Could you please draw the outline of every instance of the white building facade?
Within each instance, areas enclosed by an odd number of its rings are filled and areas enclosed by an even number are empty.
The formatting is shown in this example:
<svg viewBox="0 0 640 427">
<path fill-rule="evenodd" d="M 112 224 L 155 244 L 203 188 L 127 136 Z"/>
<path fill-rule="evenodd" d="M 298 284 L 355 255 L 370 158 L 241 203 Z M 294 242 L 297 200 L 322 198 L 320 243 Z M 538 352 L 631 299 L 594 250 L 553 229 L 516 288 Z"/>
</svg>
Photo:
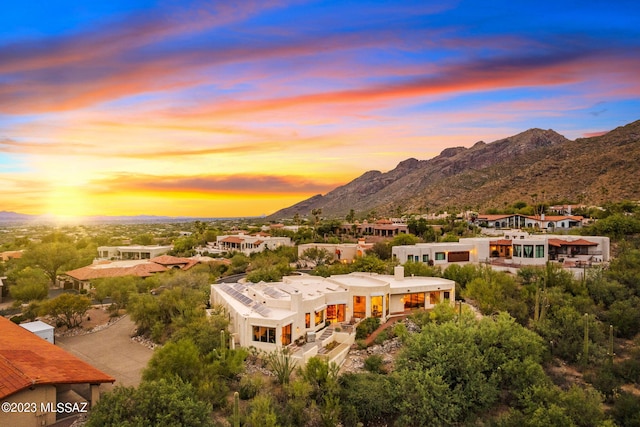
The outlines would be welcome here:
<svg viewBox="0 0 640 427">
<path fill-rule="evenodd" d="M 167 253 L 173 249 L 171 245 L 164 246 L 154 245 L 144 246 L 146 245 L 135 245 L 131 246 L 102 246 L 98 247 L 98 259 L 111 260 L 137 260 L 150 259 Z"/>
<path fill-rule="evenodd" d="M 325 278 L 307 275 L 284 277 L 281 282 L 252 284 L 246 283 L 211 285 L 211 304 L 223 306 L 230 316 L 230 328 L 238 345 L 245 347 L 252 346 L 265 351 L 272 351 L 280 347 L 285 347 L 302 338 L 312 342 L 318 332 L 330 325 L 349 324 L 368 317 L 378 317 L 383 323 L 391 316 L 401 314 L 417 308 L 429 309 L 439 302 L 449 300 L 453 305 L 455 297 L 455 282 L 443 278 L 427 277 L 404 277 L 404 269 L 397 266 L 395 275 L 380 275 L 372 273 L 353 273 Z"/>
<path fill-rule="evenodd" d="M 503 236 L 496 238 L 485 237 L 481 238 L 462 238 L 456 243 L 430 243 L 392 247 L 392 256 L 402 264 L 408 261 L 427 263 L 445 268 L 453 264 L 482 263 L 511 265 L 515 267 L 524 266 L 543 266 L 549 261 L 558 262 L 568 268 L 589 266 L 610 261 L 610 242 L 608 237 L 594 236 L 553 235 L 549 234 L 539 235 L 532 235 L 526 232 L 518 230 L 505 231 Z"/>
</svg>

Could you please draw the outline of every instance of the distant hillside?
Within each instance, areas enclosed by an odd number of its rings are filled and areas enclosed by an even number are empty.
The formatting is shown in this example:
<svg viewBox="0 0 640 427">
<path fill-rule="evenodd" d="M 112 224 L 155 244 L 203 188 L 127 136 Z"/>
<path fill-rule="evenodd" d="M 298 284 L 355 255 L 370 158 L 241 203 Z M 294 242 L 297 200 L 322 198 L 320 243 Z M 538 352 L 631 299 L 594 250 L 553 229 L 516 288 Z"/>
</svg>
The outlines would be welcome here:
<svg viewBox="0 0 640 427">
<path fill-rule="evenodd" d="M 324 195 L 318 195 L 270 215 L 270 219 L 289 218 L 296 214 L 308 215 L 311 209 L 321 208 L 323 216 L 342 217 L 352 209 L 359 213 L 375 211 L 380 215 L 388 215 L 398 212 L 433 212 L 440 209 L 462 209 L 466 207 L 478 209 L 501 208 L 518 200 L 530 202 L 533 193 L 548 201 L 566 199 L 594 204 L 607 200 L 640 199 L 640 120 L 597 137 L 569 140 L 552 130 L 531 129 L 516 135 L 490 143 L 478 142 L 470 148 L 458 147 L 445 149 L 440 155 L 428 160 L 407 159 L 390 172 L 369 171 L 351 182 Z"/>
</svg>

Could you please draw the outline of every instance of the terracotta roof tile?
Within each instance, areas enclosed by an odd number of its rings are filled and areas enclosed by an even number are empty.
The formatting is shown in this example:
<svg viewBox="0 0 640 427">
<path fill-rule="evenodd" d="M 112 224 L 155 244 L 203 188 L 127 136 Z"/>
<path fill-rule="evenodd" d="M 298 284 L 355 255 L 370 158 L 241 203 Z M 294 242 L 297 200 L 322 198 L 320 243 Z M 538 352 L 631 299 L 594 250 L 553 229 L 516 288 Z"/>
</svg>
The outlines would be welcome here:
<svg viewBox="0 0 640 427">
<path fill-rule="evenodd" d="M 244 239 L 234 236 L 230 236 L 221 240 L 222 242 L 229 243 L 243 243 L 244 241 Z"/>
<path fill-rule="evenodd" d="M 0 399 L 4 398 L 34 384 L 67 384 L 100 383 L 115 382 L 114 378 L 102 372 L 58 347 L 40 338 L 34 334 L 4 318 L 0 316 Z"/>
<path fill-rule="evenodd" d="M 596 246 L 599 244 L 583 239 L 577 239 L 572 241 L 562 240 L 563 239 L 549 238 L 548 241 L 549 245 L 557 247 L 564 246 Z"/>
</svg>

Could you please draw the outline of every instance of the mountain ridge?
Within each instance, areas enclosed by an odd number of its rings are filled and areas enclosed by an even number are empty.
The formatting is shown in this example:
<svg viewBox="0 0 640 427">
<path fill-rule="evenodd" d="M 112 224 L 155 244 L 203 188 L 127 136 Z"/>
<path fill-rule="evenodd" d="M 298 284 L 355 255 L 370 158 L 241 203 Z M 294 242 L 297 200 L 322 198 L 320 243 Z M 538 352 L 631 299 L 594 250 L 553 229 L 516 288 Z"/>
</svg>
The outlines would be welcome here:
<svg viewBox="0 0 640 427">
<path fill-rule="evenodd" d="M 531 201 L 531 194 L 539 193 L 550 199 L 588 199 L 595 203 L 610 198 L 640 198 L 640 186 L 632 179 L 640 174 L 640 120 L 598 136 L 570 140 L 551 129 L 534 128 L 490 143 L 479 141 L 470 147 L 449 147 L 433 158 L 426 160 L 411 158 L 402 161 L 389 172 L 369 171 L 351 181 L 323 195 L 318 195 L 270 215 L 269 219 L 291 218 L 295 214 L 306 215 L 313 209 L 322 209 L 324 216 L 333 217 L 344 216 L 352 209 L 359 213 L 375 211 L 382 216 L 400 212 L 419 212 L 447 208 L 501 208 L 517 200 Z"/>
</svg>

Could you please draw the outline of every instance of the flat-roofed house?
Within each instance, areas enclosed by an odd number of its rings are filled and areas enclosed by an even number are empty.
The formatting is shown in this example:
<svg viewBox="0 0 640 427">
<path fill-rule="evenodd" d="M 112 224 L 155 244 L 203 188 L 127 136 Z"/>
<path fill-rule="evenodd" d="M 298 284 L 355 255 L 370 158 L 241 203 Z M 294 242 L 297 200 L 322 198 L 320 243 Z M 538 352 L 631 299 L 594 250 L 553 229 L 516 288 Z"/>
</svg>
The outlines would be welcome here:
<svg viewBox="0 0 640 427">
<path fill-rule="evenodd" d="M 402 264 L 408 261 L 427 263 L 445 268 L 452 264 L 483 263 L 494 265 L 512 266 L 516 268 L 522 266 L 541 266 L 550 261 L 559 262 L 565 268 L 585 267 L 609 261 L 610 257 L 610 243 L 608 237 L 541 234 L 535 235 L 519 230 L 504 231 L 503 237 L 490 237 L 462 238 L 456 243 L 430 243 L 411 245 L 396 246 L 392 248 L 392 256 Z"/>
<path fill-rule="evenodd" d="M 211 286 L 211 304 L 223 306 L 229 314 L 231 330 L 237 343 L 244 347 L 252 346 L 267 352 L 290 345 L 301 338 L 311 342 L 329 325 L 345 325 L 369 317 L 378 317 L 384 322 L 393 315 L 403 314 L 413 309 L 422 308 L 427 309 L 442 301 L 448 300 L 453 304 L 455 297 L 455 281 L 433 277 L 404 277 L 404 267 L 397 267 L 394 275 L 380 275 L 372 273 L 355 273 L 325 277 L 302 275 L 284 277 L 281 282 L 251 284 L 251 283 L 220 284 Z"/>
<path fill-rule="evenodd" d="M 146 245 L 135 245 L 131 246 L 102 246 L 98 247 L 98 259 L 113 260 L 136 260 L 149 259 L 163 255 L 169 252 L 172 248 L 172 246 Z"/>
<path fill-rule="evenodd" d="M 58 420 L 77 412 L 88 411 L 99 399 L 99 385 L 106 383 L 113 383 L 115 379 L 3 317 L 0 317 L 0 400 L 7 409 L 15 408 L 15 411 L 0 410 L 0 426 L 23 427 L 38 427 L 52 425 Z"/>
</svg>

